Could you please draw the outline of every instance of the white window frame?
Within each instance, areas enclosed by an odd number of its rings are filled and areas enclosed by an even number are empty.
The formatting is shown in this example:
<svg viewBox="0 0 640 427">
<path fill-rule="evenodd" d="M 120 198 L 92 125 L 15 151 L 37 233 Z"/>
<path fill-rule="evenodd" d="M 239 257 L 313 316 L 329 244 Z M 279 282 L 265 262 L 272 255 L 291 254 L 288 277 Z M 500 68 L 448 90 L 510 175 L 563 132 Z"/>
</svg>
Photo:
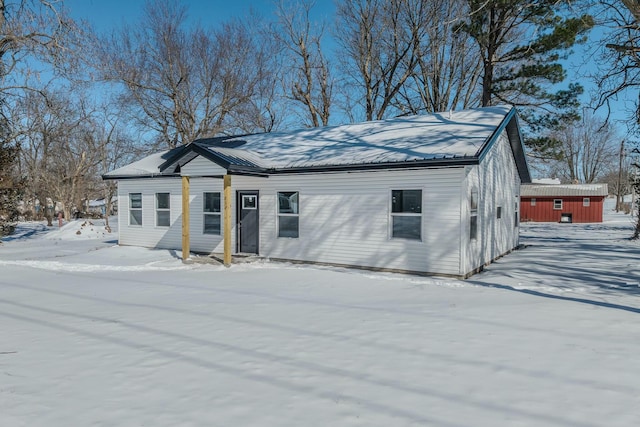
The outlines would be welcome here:
<svg viewBox="0 0 640 427">
<path fill-rule="evenodd" d="M 424 191 L 420 188 L 394 188 L 389 191 L 388 199 L 389 201 L 389 239 L 397 239 L 411 241 L 423 241 L 423 212 L 424 196 L 423 198 Z M 408 212 L 393 212 L 393 191 L 420 191 L 420 213 Z M 419 236 L 418 238 L 404 237 L 401 236 L 397 237 L 393 234 L 394 217 L 420 217 Z"/>
<path fill-rule="evenodd" d="M 282 191 L 278 190 L 280 191 L 276 191 L 276 217 L 277 221 L 276 230 L 276 237 L 280 239 L 296 239 L 300 238 L 300 208 L 301 206 L 300 191 L 296 190 L 292 190 Z M 281 236 L 280 229 L 280 217 L 298 217 L 297 236 Z M 285 193 L 293 193 L 297 194 L 297 213 L 280 212 L 280 195 Z"/>
<path fill-rule="evenodd" d="M 478 231 L 478 216 L 479 196 L 479 192 L 477 188 L 473 188 L 470 193 L 469 202 L 469 236 L 471 241 L 477 241 Z M 473 204 L 475 200 L 475 205 Z"/>
<path fill-rule="evenodd" d="M 203 227 L 202 231 L 204 235 L 215 235 L 219 236 L 222 235 L 222 231 L 223 227 L 222 222 L 222 213 L 223 207 L 222 192 L 218 191 L 209 191 L 207 192 L 203 192 L 202 206 L 203 212 L 203 221 L 202 225 Z M 213 212 L 205 211 L 206 205 L 206 194 L 218 194 L 219 202 L 219 212 Z M 210 232 L 206 232 L 205 224 L 206 224 L 206 216 L 212 216 L 210 217 L 216 216 L 220 217 L 220 227 L 217 233 Z"/>
<path fill-rule="evenodd" d="M 563 200 L 561 199 L 554 199 L 553 202 L 553 210 L 562 210 L 563 208 Z M 558 205 L 557 201 L 558 203 L 559 201 L 559 207 L 557 207 Z"/>
<path fill-rule="evenodd" d="M 531 198 L 530 205 L 531 206 L 536 206 L 536 198 Z"/>
<path fill-rule="evenodd" d="M 166 228 L 170 227 L 171 223 L 171 192 L 156 192 L 155 195 L 155 227 Z M 159 213 L 168 211 L 169 215 L 169 220 L 167 225 L 159 225 Z M 159 203 L 158 196 L 161 194 L 167 194 L 168 208 L 160 208 Z"/>
<path fill-rule="evenodd" d="M 254 194 L 243 194 L 241 198 L 241 205 L 243 210 L 257 210 L 258 196 Z M 244 202 L 248 201 L 249 200 L 254 200 L 254 202 L 253 206 L 250 206 Z"/>
<path fill-rule="evenodd" d="M 143 207 L 142 209 L 143 203 L 143 196 L 141 192 L 138 192 L 134 193 L 129 193 L 129 208 L 128 225 L 132 227 L 142 227 L 143 225 L 143 214 L 142 216 Z M 132 224 L 131 221 L 131 212 L 133 211 L 140 211 L 140 224 Z M 140 207 L 133 207 L 132 199 L 132 195 L 139 195 L 140 197 Z"/>
<path fill-rule="evenodd" d="M 585 197 L 584 199 L 583 197 L 583 207 L 590 207 L 590 199 L 589 197 Z"/>
</svg>

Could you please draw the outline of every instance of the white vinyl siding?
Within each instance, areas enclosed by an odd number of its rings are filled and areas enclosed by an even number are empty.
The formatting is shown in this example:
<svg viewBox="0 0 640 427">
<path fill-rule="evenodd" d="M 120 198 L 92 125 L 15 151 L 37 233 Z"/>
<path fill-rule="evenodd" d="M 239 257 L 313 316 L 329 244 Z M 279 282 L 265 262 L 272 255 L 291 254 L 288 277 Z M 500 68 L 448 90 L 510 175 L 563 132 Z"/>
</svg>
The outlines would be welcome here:
<svg viewBox="0 0 640 427">
<path fill-rule="evenodd" d="M 142 196 L 142 227 L 128 227 L 120 229 L 119 238 L 119 244 L 172 249 L 180 249 L 182 242 L 181 216 L 182 212 L 181 187 L 181 178 L 132 179 L 119 181 L 118 189 L 119 193 L 119 223 L 127 224 L 129 212 L 129 193 L 139 192 Z M 192 251 L 208 253 L 214 252 L 219 253 L 223 252 L 222 235 L 204 234 L 204 220 L 203 209 L 205 192 L 218 192 L 222 193 L 223 187 L 222 179 L 212 178 L 190 178 L 190 246 Z M 155 227 L 155 193 L 170 192 L 170 215 L 173 221 L 169 227 Z"/>
<path fill-rule="evenodd" d="M 506 132 L 503 131 L 496 141 L 481 161 L 479 165 L 471 166 L 466 169 L 467 176 L 465 185 L 467 198 L 471 197 L 472 190 L 477 188 L 479 195 L 476 224 L 477 230 L 477 239 L 467 239 L 467 244 L 461 248 L 463 263 L 460 274 L 466 274 L 488 263 L 516 247 L 519 239 L 519 229 L 517 225 L 518 205 L 512 201 L 520 194 L 520 181 L 512 151 Z M 472 216 L 471 202 L 468 200 L 463 206 L 465 210 L 464 214 Z M 462 233 L 469 237 L 473 231 L 465 227 Z M 498 219 L 498 207 L 500 207 L 500 215 L 501 219 Z M 473 226 L 470 221 L 466 227 Z"/>
<path fill-rule="evenodd" d="M 458 231 L 460 227 L 460 188 L 463 177 L 463 167 L 451 168 L 343 173 L 278 175 L 267 178 L 236 176 L 232 178 L 233 191 L 260 189 L 260 256 L 275 258 L 437 273 L 458 275 L 460 261 Z M 422 191 L 422 222 L 420 232 L 423 240 L 397 239 L 390 237 L 390 194 L 395 189 L 418 189 Z M 302 199 L 299 209 L 299 239 L 278 239 L 277 202 L 277 193 L 290 188 L 294 184 Z"/>
<path fill-rule="evenodd" d="M 181 169 L 181 176 L 200 177 L 224 176 L 227 172 L 225 169 L 213 162 L 201 156 L 198 156 L 186 164 Z"/>
</svg>

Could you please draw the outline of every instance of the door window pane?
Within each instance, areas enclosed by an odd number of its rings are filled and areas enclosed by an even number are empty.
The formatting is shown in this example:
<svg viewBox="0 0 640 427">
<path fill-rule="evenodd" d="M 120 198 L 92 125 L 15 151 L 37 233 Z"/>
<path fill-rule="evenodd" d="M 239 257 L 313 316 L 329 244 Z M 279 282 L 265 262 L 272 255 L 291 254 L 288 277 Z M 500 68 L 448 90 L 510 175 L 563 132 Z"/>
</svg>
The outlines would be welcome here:
<svg viewBox="0 0 640 427">
<path fill-rule="evenodd" d="M 242 198 L 242 209 L 257 209 L 257 196 L 253 195 L 243 195 Z"/>
</svg>

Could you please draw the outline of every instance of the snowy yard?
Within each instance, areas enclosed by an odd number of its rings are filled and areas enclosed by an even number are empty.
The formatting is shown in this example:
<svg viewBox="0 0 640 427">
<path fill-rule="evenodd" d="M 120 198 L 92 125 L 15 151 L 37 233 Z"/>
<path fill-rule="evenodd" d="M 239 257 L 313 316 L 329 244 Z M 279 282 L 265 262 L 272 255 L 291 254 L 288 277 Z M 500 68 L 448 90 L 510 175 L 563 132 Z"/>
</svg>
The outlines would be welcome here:
<svg viewBox="0 0 640 427">
<path fill-rule="evenodd" d="M 523 224 L 524 249 L 516 251 L 467 281 L 264 263 L 236 265 L 229 269 L 211 265 L 183 265 L 175 253 L 115 245 L 116 235 L 101 232 L 100 221 L 81 227 L 82 221 L 49 231 L 40 224 L 26 224 L 0 246 L 0 426 L 435 426 L 635 426 L 640 424 L 640 244 L 624 239 L 632 232 L 629 217 L 610 214 L 604 224 Z"/>
</svg>

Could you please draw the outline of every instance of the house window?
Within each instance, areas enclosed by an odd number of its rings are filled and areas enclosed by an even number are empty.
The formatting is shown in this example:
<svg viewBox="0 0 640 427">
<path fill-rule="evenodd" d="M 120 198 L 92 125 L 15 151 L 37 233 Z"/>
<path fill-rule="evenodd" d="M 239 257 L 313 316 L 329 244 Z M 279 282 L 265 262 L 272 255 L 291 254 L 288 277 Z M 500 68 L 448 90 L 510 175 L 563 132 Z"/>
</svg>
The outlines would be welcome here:
<svg viewBox="0 0 640 427">
<path fill-rule="evenodd" d="M 203 196 L 204 201 L 203 208 L 203 233 L 206 234 L 221 235 L 221 192 L 206 192 Z"/>
<path fill-rule="evenodd" d="M 391 236 L 394 238 L 401 238 L 421 240 L 422 206 L 422 190 L 392 190 L 391 199 L 391 219 L 392 225 Z"/>
<path fill-rule="evenodd" d="M 142 226 L 142 193 L 129 193 L 129 225 Z"/>
<path fill-rule="evenodd" d="M 497 219 L 501 219 L 502 217 L 502 208 L 503 207 L 499 206 L 497 208 Z"/>
<path fill-rule="evenodd" d="M 478 191 L 475 189 L 471 191 L 470 202 L 470 239 L 473 240 L 477 239 L 478 209 Z"/>
<path fill-rule="evenodd" d="M 529 205 L 533 206 L 536 206 L 536 198 L 532 198 L 530 203 L 532 203 Z"/>
<path fill-rule="evenodd" d="M 170 227 L 170 193 L 156 193 L 156 226 L 161 227 Z"/>
<path fill-rule="evenodd" d="M 590 198 L 583 198 L 583 206 L 585 207 L 589 207 L 590 205 Z"/>
<path fill-rule="evenodd" d="M 563 203 L 562 199 L 554 199 L 553 204 L 554 202 L 553 209 L 556 210 L 561 210 L 563 207 Z"/>
<path fill-rule="evenodd" d="M 278 237 L 295 238 L 299 237 L 299 192 L 277 192 L 278 204 Z"/>
</svg>

